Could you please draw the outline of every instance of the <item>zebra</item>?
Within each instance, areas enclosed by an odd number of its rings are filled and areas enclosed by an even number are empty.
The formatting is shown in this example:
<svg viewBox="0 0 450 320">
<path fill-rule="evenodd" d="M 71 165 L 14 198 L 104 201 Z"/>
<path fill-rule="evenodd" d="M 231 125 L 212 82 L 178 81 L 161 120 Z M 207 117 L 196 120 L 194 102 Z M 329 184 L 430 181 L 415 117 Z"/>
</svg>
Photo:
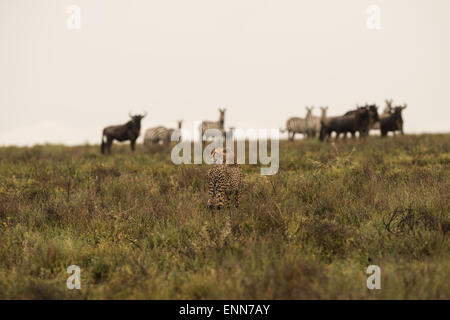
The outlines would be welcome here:
<svg viewBox="0 0 450 320">
<path fill-rule="evenodd" d="M 324 106 L 326 107 L 320 107 L 321 111 L 321 116 L 320 120 L 323 120 L 327 118 L 327 114 L 328 106 Z"/>
<path fill-rule="evenodd" d="M 310 116 L 309 120 L 307 115 L 307 124 L 306 122 L 307 128 L 307 132 L 308 138 L 314 138 L 320 133 L 321 123 L 321 118 L 316 116 L 312 116 L 312 111 L 314 108 L 314 106 L 311 106 L 311 108 L 306 107 Z"/>
<path fill-rule="evenodd" d="M 152 144 L 156 144 L 161 142 L 164 144 L 170 144 L 172 133 L 176 130 L 171 128 L 169 129 L 163 126 L 157 126 L 159 127 L 150 128 L 146 130 L 144 137 L 144 145 L 147 146 Z M 178 121 L 178 130 L 180 130 L 182 126 L 182 120 Z"/>
<path fill-rule="evenodd" d="M 202 141 L 204 137 L 205 138 L 208 138 L 205 134 L 207 130 L 212 129 L 217 129 L 223 133 L 221 134 L 225 134 L 224 123 L 225 111 L 226 111 L 225 107 L 224 109 L 219 108 L 220 116 L 219 120 L 217 121 L 203 121 L 200 128 L 200 136 Z"/>
<path fill-rule="evenodd" d="M 391 114 L 393 110 L 392 104 L 393 102 L 392 98 L 391 100 L 385 100 L 386 106 L 384 110 L 383 109 L 383 114 Z"/>
<path fill-rule="evenodd" d="M 293 117 L 287 120 L 286 124 L 286 128 L 285 130 L 281 129 L 280 131 L 283 132 L 288 131 L 288 137 L 290 141 L 294 141 L 295 135 L 297 133 L 303 134 L 306 138 L 307 134 L 307 121 L 311 120 L 312 115 L 312 111 L 306 107 L 307 111 L 307 114 L 306 119 L 297 117 Z"/>
</svg>

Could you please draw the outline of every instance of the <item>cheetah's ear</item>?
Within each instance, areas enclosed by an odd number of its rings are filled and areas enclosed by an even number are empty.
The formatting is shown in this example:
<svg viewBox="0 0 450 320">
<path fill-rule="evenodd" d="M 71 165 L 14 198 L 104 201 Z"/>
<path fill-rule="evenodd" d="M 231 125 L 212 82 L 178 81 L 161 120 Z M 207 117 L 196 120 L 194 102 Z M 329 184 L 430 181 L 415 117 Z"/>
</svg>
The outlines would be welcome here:
<svg viewBox="0 0 450 320">
<path fill-rule="evenodd" d="M 236 154 L 231 150 L 232 149 L 228 147 L 223 149 L 226 151 L 224 152 L 225 156 L 226 163 L 237 164 L 237 159 Z"/>
<path fill-rule="evenodd" d="M 217 151 L 218 150 L 214 149 L 210 152 L 212 153 L 210 154 L 212 162 L 215 163 L 217 162 L 216 153 L 217 155 Z"/>
</svg>

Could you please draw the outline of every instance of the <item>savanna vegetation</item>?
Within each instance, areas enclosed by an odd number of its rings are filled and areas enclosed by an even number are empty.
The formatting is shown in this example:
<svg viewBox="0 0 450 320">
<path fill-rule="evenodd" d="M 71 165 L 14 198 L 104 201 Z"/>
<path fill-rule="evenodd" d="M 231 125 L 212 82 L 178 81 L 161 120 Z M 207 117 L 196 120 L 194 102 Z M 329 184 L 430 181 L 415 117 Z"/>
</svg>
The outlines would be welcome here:
<svg viewBox="0 0 450 320">
<path fill-rule="evenodd" d="M 139 145 L 134 155 L 127 145 L 114 145 L 112 156 L 101 155 L 99 146 L 82 146 L 72 147 L 49 145 L 28 148 L 0 147 L 0 298 L 29 299 L 281 299 L 450 299 L 450 135 L 442 135 L 410 135 L 384 139 L 379 137 L 324 143 L 303 140 L 280 143 L 280 170 L 275 176 L 260 176 L 260 165 L 244 165 L 244 189 L 240 207 L 211 212 L 207 208 L 206 165 L 173 165 L 170 159 L 170 149 L 159 146 L 148 148 Z M 368 290 L 366 269 L 370 264 L 381 267 L 381 290 Z M 67 269 L 71 264 L 81 267 L 81 290 L 67 290 Z"/>
</svg>

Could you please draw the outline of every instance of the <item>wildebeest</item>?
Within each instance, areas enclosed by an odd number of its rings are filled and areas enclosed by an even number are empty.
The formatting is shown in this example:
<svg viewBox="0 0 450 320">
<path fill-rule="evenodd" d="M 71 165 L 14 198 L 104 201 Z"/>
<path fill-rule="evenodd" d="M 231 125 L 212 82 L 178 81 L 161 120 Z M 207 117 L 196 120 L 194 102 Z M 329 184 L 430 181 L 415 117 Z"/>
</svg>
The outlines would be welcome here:
<svg viewBox="0 0 450 320">
<path fill-rule="evenodd" d="M 126 123 L 122 125 L 111 126 L 104 128 L 102 135 L 101 149 L 101 153 L 104 154 L 105 152 L 105 147 L 108 154 L 111 154 L 111 146 L 114 139 L 120 142 L 130 140 L 131 149 L 134 153 L 135 149 L 135 145 L 136 141 L 140 134 L 141 124 L 141 120 L 148 114 L 145 111 L 144 115 L 132 115 L 129 113 L 131 120 Z"/>
<path fill-rule="evenodd" d="M 386 98 L 385 103 L 386 105 L 383 111 L 383 113 L 379 115 L 379 118 L 388 117 L 392 112 L 393 108 L 392 106 L 393 100 L 387 100 Z M 378 121 L 371 126 L 370 129 L 376 130 L 380 129 L 380 122 Z"/>
<path fill-rule="evenodd" d="M 216 129 L 222 132 L 223 136 L 225 134 L 224 123 L 225 111 L 226 111 L 225 107 L 224 109 L 219 108 L 220 116 L 218 121 L 203 121 L 200 128 L 200 135 L 201 139 L 205 138 L 207 139 L 208 138 L 205 134 L 207 130 L 212 129 Z"/>
<path fill-rule="evenodd" d="M 169 129 L 163 126 L 160 126 L 156 127 L 147 129 L 144 135 L 144 145 L 147 146 L 152 144 L 156 144 L 161 142 L 166 145 L 170 144 L 172 133 L 176 130 L 174 129 Z M 181 129 L 182 124 L 182 120 L 178 121 L 178 129 Z"/>
<path fill-rule="evenodd" d="M 407 106 L 406 102 L 403 106 L 396 106 L 393 110 L 388 116 L 384 116 L 380 118 L 380 125 L 381 135 L 382 137 L 386 137 L 388 133 L 389 132 L 393 132 L 394 136 L 396 131 L 400 131 L 402 135 L 404 134 L 403 129 L 403 125 L 402 112 Z"/>
<path fill-rule="evenodd" d="M 368 135 L 371 128 L 372 129 L 375 125 L 377 123 L 379 123 L 380 117 L 379 119 L 378 108 L 375 104 L 368 106 L 369 114 L 369 125 L 366 132 L 365 131 L 365 135 Z"/>
<path fill-rule="evenodd" d="M 350 112 L 342 116 L 331 117 L 321 120 L 320 140 L 323 141 L 326 137 L 330 137 L 333 131 L 336 132 L 336 139 L 339 139 L 340 134 L 344 134 L 344 138 L 346 138 L 347 131 L 348 133 L 349 131 L 354 139 L 356 132 L 363 133 L 367 130 L 369 123 L 369 110 L 364 107 L 359 107 L 358 109 Z"/>
<path fill-rule="evenodd" d="M 312 116 L 312 109 L 307 108 L 306 106 L 307 113 L 306 118 L 293 117 L 287 120 L 286 125 L 286 129 L 284 130 L 279 130 L 282 132 L 288 131 L 288 137 L 290 141 L 293 141 L 296 133 L 299 133 L 304 135 L 304 137 L 307 137 L 308 131 L 307 122 L 311 120 Z"/>
<path fill-rule="evenodd" d="M 361 107 L 357 107 L 357 109 L 356 110 L 352 110 L 346 113 L 345 115 L 349 115 L 354 113 L 363 111 L 364 109 L 368 111 L 369 115 L 368 120 L 369 121 L 361 123 L 361 129 L 357 131 L 359 131 L 360 137 L 364 137 L 368 136 L 369 132 L 369 131 L 374 125 L 376 123 L 379 121 L 378 108 L 376 104 L 368 105 L 366 102 L 365 106 Z"/>
</svg>

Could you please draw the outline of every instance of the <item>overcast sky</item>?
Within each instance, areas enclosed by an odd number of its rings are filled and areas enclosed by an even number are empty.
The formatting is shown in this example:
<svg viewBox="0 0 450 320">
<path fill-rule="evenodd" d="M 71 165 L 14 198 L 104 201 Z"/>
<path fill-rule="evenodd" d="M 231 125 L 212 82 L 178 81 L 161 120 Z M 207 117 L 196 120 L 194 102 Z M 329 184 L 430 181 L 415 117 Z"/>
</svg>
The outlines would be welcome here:
<svg viewBox="0 0 450 320">
<path fill-rule="evenodd" d="M 145 110 L 150 114 L 143 120 L 143 129 L 157 125 L 176 126 L 176 120 L 182 119 L 189 130 L 195 120 L 218 120 L 218 107 L 227 107 L 225 125 L 243 128 L 280 128 L 290 116 L 305 116 L 305 105 L 315 105 L 317 115 L 319 105 L 329 105 L 329 115 L 339 115 L 354 107 L 356 103 L 375 102 L 384 109 L 384 98 L 394 99 L 394 104 L 408 103 L 408 108 L 404 112 L 405 132 L 449 132 L 450 114 L 450 0 L 391 0 L 387 1 L 343 0 L 155 0 L 151 1 L 109 0 L 0 0 L 0 145 L 28 145 L 47 142 L 68 144 L 99 143 L 103 126 L 127 122 L 129 110 L 135 113 Z M 81 30 L 69 30 L 66 25 L 69 14 L 65 11 L 72 3 L 81 7 Z M 367 7 L 373 3 L 381 8 L 381 30 L 370 30 L 367 26 Z"/>
</svg>

